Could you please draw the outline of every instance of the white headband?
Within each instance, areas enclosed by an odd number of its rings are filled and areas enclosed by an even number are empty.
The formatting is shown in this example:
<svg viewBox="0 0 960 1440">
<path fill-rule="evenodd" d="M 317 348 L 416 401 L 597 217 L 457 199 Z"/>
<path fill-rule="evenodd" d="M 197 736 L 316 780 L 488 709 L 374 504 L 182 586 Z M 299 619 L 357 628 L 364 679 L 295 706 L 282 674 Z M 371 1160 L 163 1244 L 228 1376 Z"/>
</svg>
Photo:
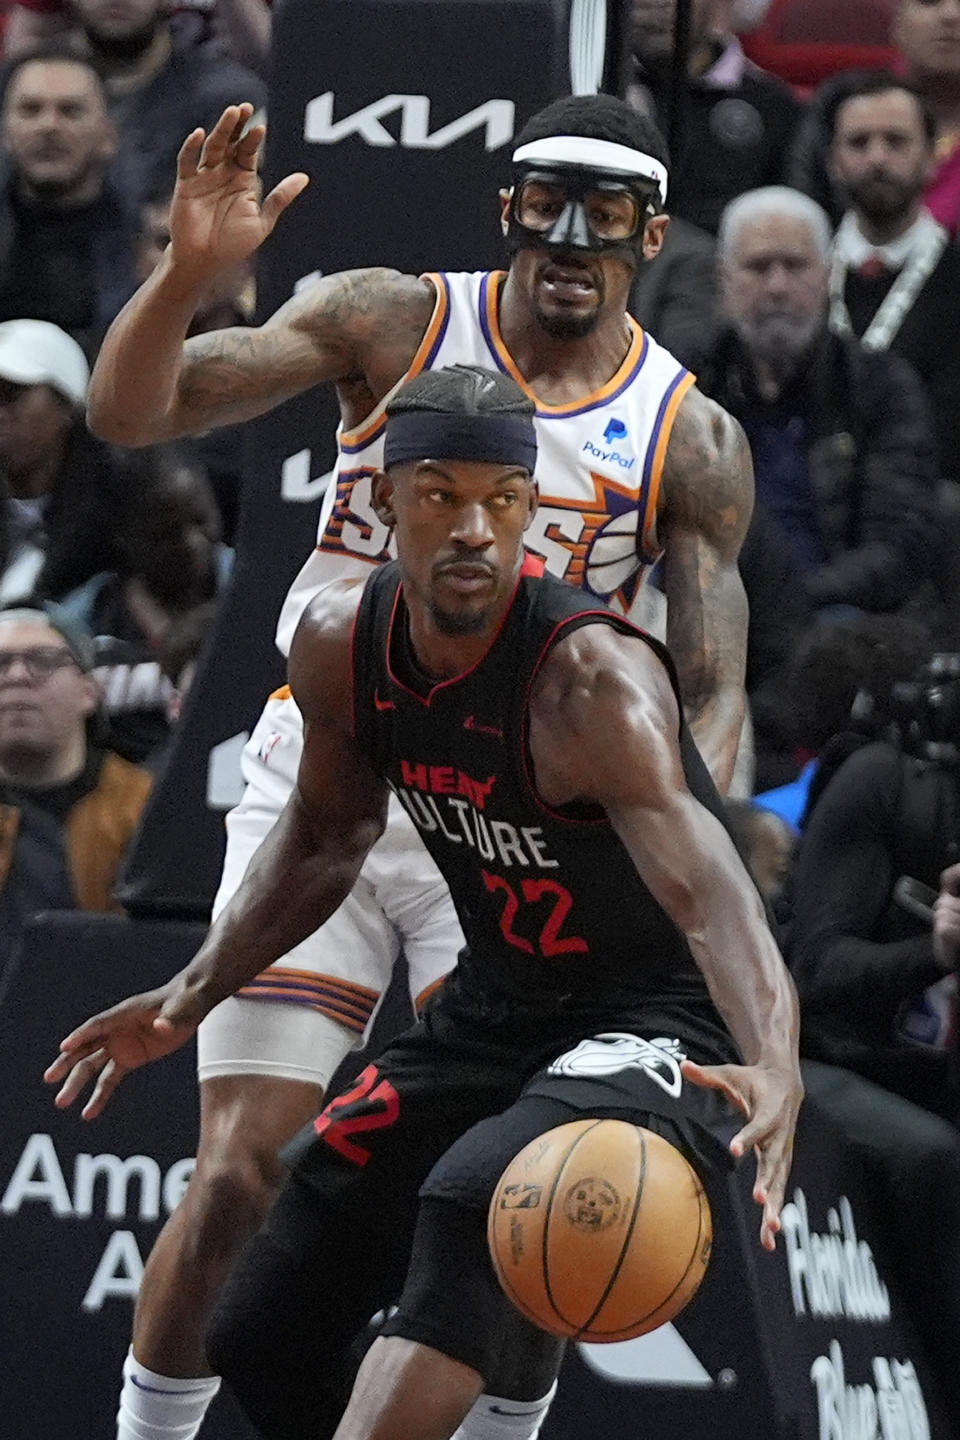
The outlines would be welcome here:
<svg viewBox="0 0 960 1440">
<path fill-rule="evenodd" d="M 551 136 L 521 146 L 512 154 L 513 163 L 571 165 L 602 171 L 614 171 L 656 182 L 659 188 L 661 205 L 666 203 L 668 172 L 662 162 L 647 154 L 614 142 L 582 136 Z"/>
</svg>

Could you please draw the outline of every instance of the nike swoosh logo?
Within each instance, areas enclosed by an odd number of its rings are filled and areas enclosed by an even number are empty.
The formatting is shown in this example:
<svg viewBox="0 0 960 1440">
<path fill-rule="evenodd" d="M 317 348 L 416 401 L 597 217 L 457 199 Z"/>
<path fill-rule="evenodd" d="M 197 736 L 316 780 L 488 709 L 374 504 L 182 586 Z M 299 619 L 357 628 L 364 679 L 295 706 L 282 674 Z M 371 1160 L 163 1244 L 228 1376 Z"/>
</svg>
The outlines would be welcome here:
<svg viewBox="0 0 960 1440">
<path fill-rule="evenodd" d="M 507 1410 L 494 1404 L 489 1407 L 489 1413 L 509 1417 L 518 1417 L 529 1418 L 529 1411 L 523 1411 L 523 1412 Z"/>
<path fill-rule="evenodd" d="M 379 694 L 375 691 L 374 699 L 374 703 L 376 710 L 381 712 L 396 709 L 394 702 L 381 700 Z"/>
<path fill-rule="evenodd" d="M 463 728 L 467 730 L 488 735 L 503 740 L 504 736 L 502 730 L 494 727 L 476 723 L 475 716 L 469 715 L 463 724 Z M 521 1413 L 519 1412 L 509 1412 L 512 1413 Z"/>
</svg>

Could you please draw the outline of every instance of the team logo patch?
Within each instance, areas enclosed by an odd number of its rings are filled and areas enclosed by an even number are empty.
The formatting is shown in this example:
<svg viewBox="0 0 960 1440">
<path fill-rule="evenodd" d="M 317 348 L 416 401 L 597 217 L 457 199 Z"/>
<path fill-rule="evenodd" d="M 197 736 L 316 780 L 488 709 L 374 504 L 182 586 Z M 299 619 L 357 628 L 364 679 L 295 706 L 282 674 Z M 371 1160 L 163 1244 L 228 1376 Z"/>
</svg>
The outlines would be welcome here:
<svg viewBox="0 0 960 1440">
<path fill-rule="evenodd" d="M 613 1074 L 631 1068 L 642 1070 L 671 1097 L 678 1098 L 682 1089 L 680 1062 L 687 1057 L 678 1039 L 663 1037 L 647 1040 L 628 1033 L 608 1032 L 582 1041 L 572 1050 L 560 1056 L 547 1067 L 547 1074 L 578 1078 L 587 1078 Z"/>
</svg>

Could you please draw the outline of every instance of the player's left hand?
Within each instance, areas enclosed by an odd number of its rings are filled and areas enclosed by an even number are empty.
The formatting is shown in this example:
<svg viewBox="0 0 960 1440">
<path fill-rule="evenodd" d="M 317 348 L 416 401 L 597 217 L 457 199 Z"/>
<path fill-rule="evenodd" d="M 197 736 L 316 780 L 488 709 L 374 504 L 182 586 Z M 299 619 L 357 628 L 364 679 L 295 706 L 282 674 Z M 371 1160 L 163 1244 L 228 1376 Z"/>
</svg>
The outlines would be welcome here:
<svg viewBox="0 0 960 1440">
<path fill-rule="evenodd" d="M 768 1250 L 774 1250 L 792 1157 L 796 1122 L 803 1096 L 803 1085 L 798 1066 L 785 1067 L 760 1064 L 750 1066 L 733 1064 L 702 1066 L 690 1060 L 681 1062 L 682 1077 L 692 1083 L 722 1091 L 733 1105 L 748 1117 L 748 1122 L 731 1140 L 729 1149 L 737 1159 L 753 1148 L 757 1158 L 757 1172 L 752 1197 L 763 1209 L 760 1233 L 761 1244 Z"/>
<path fill-rule="evenodd" d="M 158 989 L 131 997 L 83 1022 L 60 1042 L 60 1053 L 44 1073 L 45 1082 L 62 1086 L 54 1099 L 58 1109 L 68 1108 L 90 1082 L 94 1090 L 81 1112 L 83 1119 L 92 1119 L 99 1115 L 124 1077 L 136 1068 L 170 1054 L 189 1040 L 211 1006 L 196 983 L 191 984 L 183 971 Z"/>
</svg>

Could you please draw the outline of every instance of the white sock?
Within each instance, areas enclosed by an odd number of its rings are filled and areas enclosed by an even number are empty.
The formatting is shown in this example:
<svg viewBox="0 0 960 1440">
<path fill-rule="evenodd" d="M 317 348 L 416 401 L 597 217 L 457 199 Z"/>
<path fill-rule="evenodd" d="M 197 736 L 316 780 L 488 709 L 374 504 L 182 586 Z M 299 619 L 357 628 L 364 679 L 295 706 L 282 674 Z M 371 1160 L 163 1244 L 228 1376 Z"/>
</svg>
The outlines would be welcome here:
<svg viewBox="0 0 960 1440">
<path fill-rule="evenodd" d="M 535 1440 L 558 1387 L 555 1381 L 548 1393 L 540 1399 L 532 1401 L 516 1401 L 487 1394 L 481 1394 L 450 1440 Z"/>
<path fill-rule="evenodd" d="M 136 1360 L 131 1349 L 128 1353 L 123 1368 L 123 1383 L 117 1420 L 116 1440 L 195 1440 L 209 1405 L 217 1393 L 221 1383 L 219 1377 L 207 1377 L 182 1379 L 163 1376 L 149 1370 Z"/>
</svg>

